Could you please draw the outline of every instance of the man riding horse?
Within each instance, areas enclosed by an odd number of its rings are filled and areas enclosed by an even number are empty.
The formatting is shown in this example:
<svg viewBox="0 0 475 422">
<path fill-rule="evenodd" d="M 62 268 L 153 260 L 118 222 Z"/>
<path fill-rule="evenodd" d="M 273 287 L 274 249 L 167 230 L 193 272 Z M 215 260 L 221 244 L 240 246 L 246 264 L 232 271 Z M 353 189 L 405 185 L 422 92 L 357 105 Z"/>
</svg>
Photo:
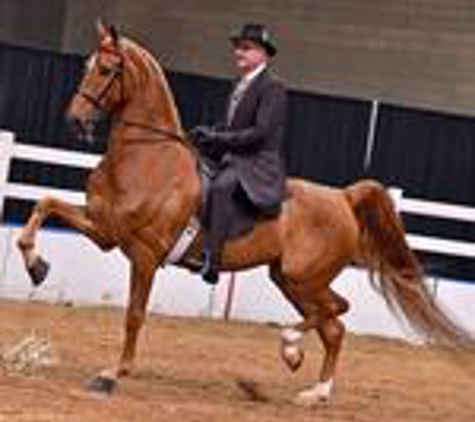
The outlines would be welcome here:
<svg viewBox="0 0 475 422">
<path fill-rule="evenodd" d="M 318 333 L 323 345 L 322 361 L 314 384 L 297 395 L 297 402 L 311 407 L 330 398 L 345 332 L 342 316 L 349 310 L 349 302 L 333 289 L 332 282 L 349 263 L 356 261 L 369 270 L 372 282 L 388 306 L 429 342 L 475 350 L 475 338 L 444 312 L 425 283 L 422 268 L 406 240 L 403 223 L 383 185 L 374 180 L 362 180 L 343 188 L 334 188 L 295 178 L 286 180 L 287 195 L 279 217 L 262 221 L 237 240 L 230 238 L 236 234 L 235 213 L 239 207 L 229 207 L 231 197 L 240 196 L 261 213 L 278 208 L 284 195 L 283 171 L 278 148 L 283 136 L 285 121 L 285 88 L 266 70 L 261 70 L 235 108 L 229 107 L 230 122 L 221 127 L 196 130 L 201 148 L 221 157 L 220 168 L 214 186 L 225 186 L 231 194 L 213 197 L 212 212 L 219 222 L 208 225 L 208 234 L 221 229 L 230 240 L 224 251 L 222 267 L 233 272 L 265 264 L 275 285 L 300 314 L 301 321 L 281 331 L 281 356 L 290 369 L 295 370 L 302 364 L 304 355 L 301 345 L 304 334 L 313 329 Z M 83 132 L 88 132 L 96 119 L 103 115 L 112 117 L 112 126 L 104 155 L 98 165 L 90 172 L 86 186 L 86 205 L 80 206 L 49 196 L 41 199 L 35 206 L 17 242 L 26 267 L 36 286 L 45 281 L 48 266 L 37 249 L 38 232 L 47 218 L 53 216 L 85 235 L 103 250 L 120 249 L 130 264 L 130 291 L 125 319 L 124 338 L 118 363 L 100 372 L 89 385 L 94 391 L 112 392 L 120 378 L 133 374 L 140 330 L 144 322 L 155 274 L 173 251 L 177 238 L 200 206 L 203 184 L 197 169 L 197 153 L 185 137 L 175 102 L 161 65 L 148 51 L 129 38 L 120 36 L 114 27 L 108 27 L 98 22 L 99 43 L 88 59 L 84 75 L 68 109 L 68 119 Z M 264 65 L 276 52 L 263 26 L 248 26 L 238 36 L 232 38 L 238 60 L 244 68 L 247 61 L 260 54 Z M 176 264 L 187 268 L 199 259 L 198 245 Z M 223 202 L 233 213 L 229 223 L 223 215 Z M 211 260 L 217 274 L 219 255 Z"/>
<path fill-rule="evenodd" d="M 199 126 L 192 131 L 192 136 L 199 148 L 205 156 L 212 157 L 217 163 L 203 211 L 204 245 L 204 262 L 201 272 L 205 281 L 213 284 L 217 283 L 223 245 L 226 240 L 234 235 L 232 226 L 249 227 L 251 219 L 274 216 L 279 213 L 281 204 L 285 196 L 285 174 L 281 150 L 285 132 L 287 116 L 287 95 L 285 85 L 269 68 L 270 59 L 276 54 L 277 50 L 266 28 L 259 24 L 246 24 L 239 33 L 230 37 L 233 46 L 236 68 L 240 75 L 229 98 L 223 122 L 213 127 Z"/>
</svg>

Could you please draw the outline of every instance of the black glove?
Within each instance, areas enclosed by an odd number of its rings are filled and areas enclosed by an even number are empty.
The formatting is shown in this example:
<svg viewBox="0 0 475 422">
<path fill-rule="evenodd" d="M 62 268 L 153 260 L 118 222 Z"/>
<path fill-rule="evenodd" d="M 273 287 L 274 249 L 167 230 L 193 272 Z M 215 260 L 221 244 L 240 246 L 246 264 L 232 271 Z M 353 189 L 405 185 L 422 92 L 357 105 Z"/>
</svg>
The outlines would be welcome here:
<svg viewBox="0 0 475 422">
<path fill-rule="evenodd" d="M 198 126 L 190 131 L 190 135 L 199 150 L 204 154 L 219 157 L 227 151 L 232 140 L 232 132 L 217 130 L 215 128 L 207 126 Z"/>
<path fill-rule="evenodd" d="M 194 141 L 198 147 L 202 146 L 206 146 L 210 144 L 215 141 L 216 135 L 216 131 L 212 128 L 208 126 L 197 126 L 190 131 L 190 136 Z"/>
</svg>

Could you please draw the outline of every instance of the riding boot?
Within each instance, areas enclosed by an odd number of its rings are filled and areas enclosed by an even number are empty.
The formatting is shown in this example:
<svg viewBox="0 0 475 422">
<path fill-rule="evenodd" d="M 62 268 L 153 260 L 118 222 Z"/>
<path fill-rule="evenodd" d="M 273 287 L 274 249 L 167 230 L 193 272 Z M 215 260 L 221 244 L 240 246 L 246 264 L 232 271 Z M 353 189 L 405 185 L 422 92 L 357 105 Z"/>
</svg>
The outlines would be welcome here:
<svg viewBox="0 0 475 422">
<path fill-rule="evenodd" d="M 212 185 L 208 196 L 205 225 L 204 230 L 204 264 L 201 273 L 205 281 L 211 284 L 216 284 L 218 281 L 223 247 L 228 235 L 229 226 L 232 213 L 233 200 L 232 195 L 236 188 L 237 180 L 235 173 L 231 168 L 223 171 L 215 180 Z"/>
<path fill-rule="evenodd" d="M 208 250 L 205 250 L 203 255 L 203 266 L 200 273 L 204 281 L 206 281 L 208 284 L 215 285 L 219 282 L 219 264 L 216 259 L 213 253 Z"/>
<path fill-rule="evenodd" d="M 221 262 L 222 250 L 225 238 L 225 234 L 219 225 L 219 222 L 214 221 L 211 225 L 210 232 L 205 234 L 204 243 L 203 262 L 203 266 L 200 272 L 204 280 L 210 284 L 214 285 L 218 283 L 219 279 L 219 273 Z"/>
</svg>

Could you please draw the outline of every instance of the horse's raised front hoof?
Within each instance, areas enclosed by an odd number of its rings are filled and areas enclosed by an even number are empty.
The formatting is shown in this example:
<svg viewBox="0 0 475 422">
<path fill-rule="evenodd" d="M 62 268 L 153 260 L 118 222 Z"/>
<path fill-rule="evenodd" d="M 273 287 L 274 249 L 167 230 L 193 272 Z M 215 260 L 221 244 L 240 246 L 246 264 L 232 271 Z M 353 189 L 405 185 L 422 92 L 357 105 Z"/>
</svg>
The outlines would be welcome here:
<svg viewBox="0 0 475 422">
<path fill-rule="evenodd" d="M 118 385 L 118 381 L 115 379 L 103 376 L 98 376 L 90 380 L 86 385 L 86 389 L 93 392 L 105 394 L 112 394 L 116 389 Z"/>
<path fill-rule="evenodd" d="M 50 264 L 46 261 L 40 257 L 38 257 L 34 260 L 33 264 L 26 268 L 31 278 L 32 282 L 34 286 L 38 286 L 42 284 L 46 278 L 49 272 L 50 268 Z"/>
</svg>

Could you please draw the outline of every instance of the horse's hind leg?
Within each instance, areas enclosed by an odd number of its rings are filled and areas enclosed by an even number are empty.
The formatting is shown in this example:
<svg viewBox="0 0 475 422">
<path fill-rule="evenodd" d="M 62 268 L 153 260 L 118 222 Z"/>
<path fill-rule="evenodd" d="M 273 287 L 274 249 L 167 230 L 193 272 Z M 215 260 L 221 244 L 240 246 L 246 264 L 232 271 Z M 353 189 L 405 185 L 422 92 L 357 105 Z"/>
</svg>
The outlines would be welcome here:
<svg viewBox="0 0 475 422">
<path fill-rule="evenodd" d="M 298 395 L 297 400 L 298 404 L 313 405 L 319 402 L 326 401 L 330 398 L 336 373 L 338 359 L 340 353 L 345 332 L 345 326 L 338 317 L 349 310 L 349 305 L 347 301 L 329 288 L 318 295 L 315 301 L 316 306 L 314 316 L 310 319 L 315 322 L 315 327 L 324 346 L 324 352 L 323 361 L 317 381 L 313 387 L 303 391 Z"/>
<path fill-rule="evenodd" d="M 301 341 L 305 332 L 314 327 L 315 323 L 313 320 L 313 313 L 299 298 L 300 295 L 293 288 L 295 284 L 287 278 L 283 276 L 279 266 L 275 265 L 270 267 L 270 277 L 276 284 L 282 293 L 286 298 L 294 307 L 302 317 L 303 321 L 295 325 L 284 328 L 281 333 L 281 344 L 280 353 L 282 358 L 288 367 L 293 371 L 298 370 L 303 362 L 304 358 L 304 353 L 301 346 Z"/>
<path fill-rule="evenodd" d="M 304 333 L 311 329 L 316 329 L 322 341 L 324 348 L 324 354 L 322 366 L 317 381 L 313 387 L 300 393 L 297 398 L 298 404 L 314 405 L 319 402 L 328 400 L 331 394 L 335 376 L 337 363 L 345 332 L 345 327 L 338 317 L 348 311 L 349 305 L 346 300 L 328 287 L 326 287 L 328 278 L 319 282 L 296 283 L 286 279 L 276 270 L 271 272 L 271 276 L 283 293 L 294 305 L 303 317 L 303 321 L 291 327 L 284 328 L 282 332 L 281 355 L 288 366 L 293 370 L 297 370 L 303 360 L 303 352 L 300 344 Z M 323 286 L 313 291 L 304 287 Z"/>
<path fill-rule="evenodd" d="M 21 233 L 17 241 L 27 269 L 35 285 L 41 284 L 46 277 L 50 265 L 35 251 L 36 234 L 38 230 L 46 219 L 52 214 L 60 219 L 67 225 L 81 232 L 87 236 L 102 248 L 107 249 L 111 247 L 90 219 L 86 215 L 83 207 L 75 206 L 54 198 L 46 197 L 38 202 L 35 206 L 31 215 Z"/>
</svg>

